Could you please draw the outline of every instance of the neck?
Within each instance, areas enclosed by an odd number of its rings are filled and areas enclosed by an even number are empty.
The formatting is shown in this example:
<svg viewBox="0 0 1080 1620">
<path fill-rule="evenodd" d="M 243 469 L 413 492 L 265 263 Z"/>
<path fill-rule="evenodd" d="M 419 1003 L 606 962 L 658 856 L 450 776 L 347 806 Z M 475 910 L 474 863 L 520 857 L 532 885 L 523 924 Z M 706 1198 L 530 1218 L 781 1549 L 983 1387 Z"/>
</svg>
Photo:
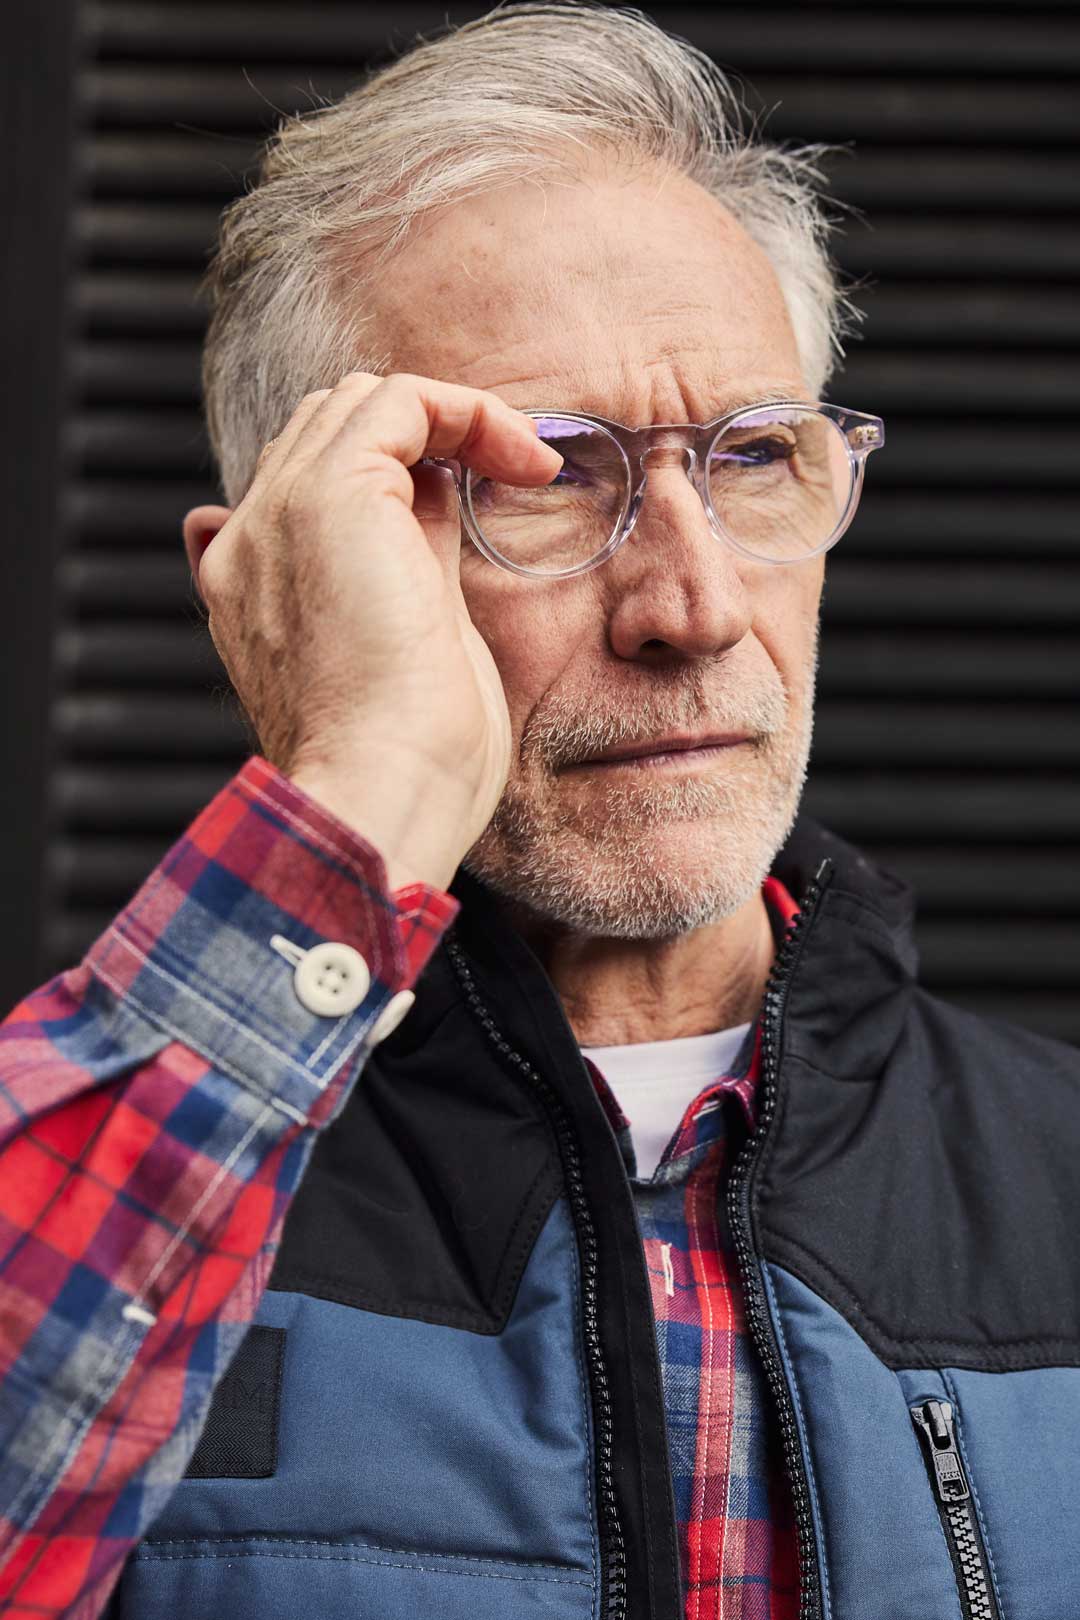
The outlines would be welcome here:
<svg viewBox="0 0 1080 1620">
<path fill-rule="evenodd" d="M 683 936 L 658 941 L 591 938 L 558 930 L 515 905 L 511 907 L 511 919 L 545 968 L 561 1000 L 577 1040 L 581 1046 L 625 1045 L 709 1033 L 750 1021 L 757 1015 L 774 956 L 774 942 L 767 909 L 760 891 L 734 915 Z"/>
</svg>

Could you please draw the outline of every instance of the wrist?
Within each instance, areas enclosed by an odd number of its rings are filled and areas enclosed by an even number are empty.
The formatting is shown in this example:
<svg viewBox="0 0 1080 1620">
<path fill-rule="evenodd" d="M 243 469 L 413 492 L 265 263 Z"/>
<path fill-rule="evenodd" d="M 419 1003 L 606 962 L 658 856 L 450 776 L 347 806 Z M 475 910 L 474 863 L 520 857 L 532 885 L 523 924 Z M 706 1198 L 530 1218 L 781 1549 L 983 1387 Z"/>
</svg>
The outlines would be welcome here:
<svg viewBox="0 0 1080 1620">
<path fill-rule="evenodd" d="M 365 761 L 364 778 L 343 779 L 337 773 L 313 767 L 286 773 L 294 784 L 377 850 L 385 866 L 388 888 L 393 892 L 415 882 L 446 891 L 470 842 L 436 784 L 429 779 L 423 781 L 376 757 Z"/>
</svg>

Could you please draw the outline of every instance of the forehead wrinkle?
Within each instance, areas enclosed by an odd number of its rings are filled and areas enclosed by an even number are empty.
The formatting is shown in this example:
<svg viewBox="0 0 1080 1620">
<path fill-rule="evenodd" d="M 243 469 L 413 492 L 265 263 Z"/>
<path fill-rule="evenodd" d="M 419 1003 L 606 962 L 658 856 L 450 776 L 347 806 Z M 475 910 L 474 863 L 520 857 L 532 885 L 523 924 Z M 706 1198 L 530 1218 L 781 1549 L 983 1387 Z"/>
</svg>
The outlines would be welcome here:
<svg viewBox="0 0 1080 1620">
<path fill-rule="evenodd" d="M 802 378 L 762 362 L 765 357 L 725 343 L 719 335 L 711 342 L 693 343 L 673 333 L 656 344 L 627 343 L 617 329 L 606 333 L 603 343 L 585 341 L 563 342 L 561 333 L 549 344 L 538 342 L 535 333 L 504 348 L 487 343 L 481 352 L 459 350 L 444 371 L 446 379 L 493 391 L 516 409 L 563 409 L 597 415 L 635 427 L 658 421 L 706 422 L 745 404 L 772 399 L 808 397 Z"/>
<path fill-rule="evenodd" d="M 607 384 L 582 376 L 577 387 L 562 378 L 526 380 L 515 386 L 508 402 L 520 409 L 538 408 L 559 409 L 598 416 L 634 429 L 657 423 L 705 423 L 746 405 L 791 399 L 808 399 L 804 386 L 797 382 L 787 384 L 771 379 L 758 381 L 729 376 L 712 384 L 704 385 L 666 373 L 661 388 L 643 390 L 640 369 L 634 375 Z M 648 362 L 645 370 L 664 367 L 664 361 Z"/>
<path fill-rule="evenodd" d="M 495 366 L 469 364 L 469 381 L 501 392 L 510 404 L 518 408 L 563 409 L 597 415 L 635 428 L 654 422 L 707 422 L 745 404 L 785 398 L 808 398 L 802 378 L 770 365 L 764 355 L 747 351 L 746 344 L 731 345 L 730 336 L 702 330 L 698 339 L 674 328 L 669 312 L 664 331 L 622 330 L 616 321 L 600 332 L 583 330 L 577 320 L 568 332 L 559 332 L 545 354 L 537 352 L 538 367 L 505 368 L 506 355 L 489 355 Z M 523 361 L 537 346 L 532 334 L 521 344 Z M 698 316 L 702 310 L 690 302 L 685 307 Z"/>
<path fill-rule="evenodd" d="M 604 299 L 591 298 L 579 282 L 572 295 L 551 298 L 554 288 L 579 279 L 578 269 L 564 266 L 546 267 L 536 278 L 525 328 L 513 318 L 513 304 L 497 315 L 489 297 L 441 325 L 435 352 L 431 352 L 431 332 L 409 331 L 395 358 L 405 368 L 495 392 L 514 408 L 582 411 L 639 428 L 653 422 L 705 422 L 744 404 L 771 398 L 806 398 L 801 379 L 786 386 L 759 349 L 714 328 L 716 311 L 693 296 L 679 297 L 669 288 L 660 304 L 637 311 L 645 320 L 629 319 L 632 310 L 623 302 L 624 321 L 604 316 Z M 617 289 L 606 275 L 592 285 L 611 297 Z M 448 313 L 455 311 L 455 300 L 448 301 Z"/>
</svg>

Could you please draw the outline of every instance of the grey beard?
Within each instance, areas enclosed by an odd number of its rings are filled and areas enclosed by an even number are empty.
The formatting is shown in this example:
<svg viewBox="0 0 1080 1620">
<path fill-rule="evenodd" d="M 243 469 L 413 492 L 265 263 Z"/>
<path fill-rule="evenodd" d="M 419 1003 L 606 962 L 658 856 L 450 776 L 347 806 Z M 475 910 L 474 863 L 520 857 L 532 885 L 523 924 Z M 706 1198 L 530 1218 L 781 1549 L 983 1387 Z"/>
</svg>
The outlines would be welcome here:
<svg viewBox="0 0 1080 1620">
<path fill-rule="evenodd" d="M 808 772 L 813 726 L 813 698 L 816 658 L 793 733 L 780 728 L 753 745 L 755 752 L 740 766 L 646 783 L 608 783 L 600 811 L 582 826 L 581 817 L 531 793 L 518 781 L 509 783 L 488 826 L 463 859 L 464 869 L 541 923 L 588 936 L 655 941 L 681 936 L 735 914 L 760 888 L 794 825 Z M 692 870 L 671 858 L 658 831 L 677 822 L 700 830 L 688 834 L 697 846 Z"/>
</svg>

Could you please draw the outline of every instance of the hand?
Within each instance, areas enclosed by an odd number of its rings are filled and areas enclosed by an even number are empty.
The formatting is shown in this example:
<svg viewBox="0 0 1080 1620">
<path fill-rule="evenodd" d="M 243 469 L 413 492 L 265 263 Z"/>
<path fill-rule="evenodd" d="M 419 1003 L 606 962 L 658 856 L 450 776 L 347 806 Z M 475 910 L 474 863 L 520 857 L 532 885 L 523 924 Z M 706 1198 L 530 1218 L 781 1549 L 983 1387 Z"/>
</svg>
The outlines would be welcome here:
<svg viewBox="0 0 1080 1620">
<path fill-rule="evenodd" d="M 280 435 L 262 451 L 251 487 L 212 541 L 199 566 L 198 587 L 209 610 L 210 633 L 268 760 L 375 843 L 403 882 L 412 876 L 446 886 L 461 857 L 483 832 L 505 787 L 511 759 L 511 727 L 502 684 L 490 651 L 469 617 L 459 583 L 460 524 L 449 472 L 413 465 L 427 454 L 460 459 L 479 473 L 520 485 L 544 485 L 557 473 L 562 457 L 537 440 L 535 422 L 488 392 L 402 373 L 383 378 L 353 371 L 334 386 L 305 396 Z"/>
</svg>

